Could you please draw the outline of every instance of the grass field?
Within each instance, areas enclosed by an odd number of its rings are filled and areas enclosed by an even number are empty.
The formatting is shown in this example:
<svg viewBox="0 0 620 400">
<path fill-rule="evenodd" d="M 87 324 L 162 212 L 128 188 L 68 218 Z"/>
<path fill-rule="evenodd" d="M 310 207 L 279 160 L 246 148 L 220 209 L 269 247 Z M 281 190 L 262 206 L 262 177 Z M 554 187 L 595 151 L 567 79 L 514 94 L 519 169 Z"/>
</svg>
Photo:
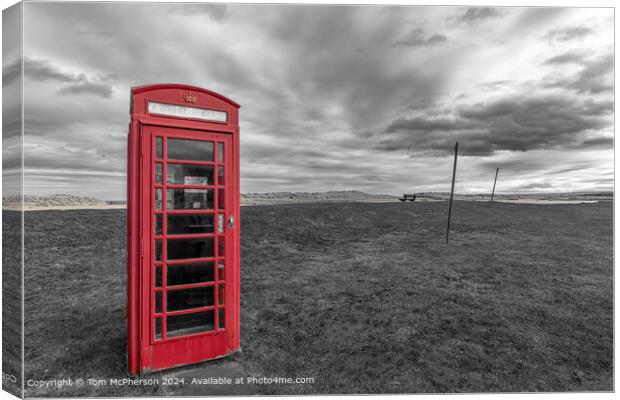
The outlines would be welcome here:
<svg viewBox="0 0 620 400">
<path fill-rule="evenodd" d="M 268 385 L 256 387 L 259 394 L 320 393 L 390 393 L 520 391 L 609 391 L 613 389 L 613 248 L 612 203 L 561 205 L 538 205 L 456 202 L 450 245 L 444 244 L 446 202 L 387 204 L 344 203 L 243 207 L 242 212 L 242 279 L 241 306 L 242 352 L 234 357 L 248 376 L 315 377 L 314 385 Z M 125 372 L 125 219 L 123 210 L 81 210 L 26 212 L 26 379 L 47 379 L 69 377 L 123 377 Z M 162 394 L 161 388 L 86 388 L 28 389 L 28 396 L 115 395 Z"/>
<path fill-rule="evenodd" d="M 21 242 L 21 214 L 13 212 L 3 212 L 2 231 L 2 312 L 2 372 L 7 375 L 2 380 L 2 389 L 17 396 L 21 396 L 21 378 L 22 354 L 21 350 L 22 326 L 22 300 L 21 295 L 22 291 L 21 260 L 22 253 Z"/>
</svg>

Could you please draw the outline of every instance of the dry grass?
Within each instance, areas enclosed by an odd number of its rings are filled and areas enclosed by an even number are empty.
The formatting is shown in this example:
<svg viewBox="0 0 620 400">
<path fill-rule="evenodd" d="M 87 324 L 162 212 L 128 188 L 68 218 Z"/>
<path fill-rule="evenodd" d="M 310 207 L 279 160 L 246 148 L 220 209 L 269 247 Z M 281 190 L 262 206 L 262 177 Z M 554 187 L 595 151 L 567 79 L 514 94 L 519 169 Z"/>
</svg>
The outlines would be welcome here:
<svg viewBox="0 0 620 400">
<path fill-rule="evenodd" d="M 260 393 L 340 393 L 534 391 L 612 390 L 613 242 L 611 203 L 553 206 L 456 202 L 451 244 L 444 245 L 446 203 L 393 204 L 315 204 L 247 207 L 242 210 L 242 353 L 235 357 L 249 376 L 316 377 L 315 385 L 259 386 Z M 125 299 L 124 212 L 117 210 L 27 212 L 26 378 L 47 379 L 58 377 L 123 377 L 125 366 L 124 303 Z M 30 391 L 28 395 L 133 395 L 162 393 L 130 388 L 85 389 Z"/>
<path fill-rule="evenodd" d="M 451 244 L 444 245 L 446 203 L 366 205 L 358 204 L 265 207 L 246 209 L 243 218 L 243 287 L 242 310 L 244 355 L 256 373 L 282 375 L 318 376 L 318 385 L 272 388 L 271 393 L 353 393 L 612 390 L 612 204 L 545 206 L 457 202 Z"/>
<path fill-rule="evenodd" d="M 3 211 L 2 228 L 2 319 L 3 323 L 2 332 L 2 372 L 11 376 L 2 379 L 2 389 L 17 396 L 21 396 L 21 367 L 22 363 L 21 342 L 22 319 L 21 254 L 21 214 Z"/>
</svg>

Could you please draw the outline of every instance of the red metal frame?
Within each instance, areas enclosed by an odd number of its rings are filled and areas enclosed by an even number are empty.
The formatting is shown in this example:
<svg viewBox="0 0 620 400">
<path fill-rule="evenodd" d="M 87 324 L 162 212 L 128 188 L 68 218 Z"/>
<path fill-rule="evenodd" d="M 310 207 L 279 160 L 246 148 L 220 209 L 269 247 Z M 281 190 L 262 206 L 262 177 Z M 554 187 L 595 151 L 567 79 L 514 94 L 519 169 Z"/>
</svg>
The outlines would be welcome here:
<svg viewBox="0 0 620 400">
<path fill-rule="evenodd" d="M 238 104 L 217 93 L 197 87 L 184 85 L 161 84 L 132 88 L 128 148 L 127 194 L 128 274 L 127 299 L 128 372 L 132 375 L 221 357 L 240 349 L 239 317 L 240 313 L 239 289 L 239 149 Z M 214 142 L 214 161 L 167 160 L 167 138 L 179 138 Z M 167 338 L 166 322 L 167 317 L 214 310 L 213 330 Z M 179 285 L 168 285 L 165 278 L 168 265 L 188 264 L 194 262 L 213 262 L 214 281 Z M 149 115 L 147 106 L 149 101 L 222 111 L 227 113 L 227 123 L 161 115 Z M 167 202 L 167 189 L 207 189 L 212 191 L 213 209 L 189 210 L 165 210 Z M 187 164 L 213 166 L 213 181 L 204 186 L 169 184 L 166 177 L 168 164 Z M 208 238 L 213 240 L 213 257 L 167 261 L 167 240 Z M 213 287 L 213 305 L 189 309 L 167 311 L 167 291 L 198 288 Z M 166 215 L 204 214 L 213 216 L 213 233 L 185 234 L 168 234 Z M 163 158 L 155 158 L 155 137 L 162 137 Z M 155 261 L 155 240 L 161 241 L 162 261 Z M 162 210 L 155 209 L 155 189 L 161 190 Z M 156 317 L 161 319 L 161 340 L 154 337 Z M 155 181 L 155 163 L 162 164 L 161 184 Z M 218 143 L 224 143 L 224 162 L 218 163 Z M 160 268 L 162 279 L 160 288 L 155 285 L 155 268 Z M 161 215 L 162 234 L 155 232 L 156 215 Z M 156 293 L 161 293 L 161 311 L 154 310 Z M 231 230 L 225 225 L 231 215 L 236 220 Z M 224 182 L 219 182 L 219 166 L 224 166 Z M 219 214 L 223 214 L 224 230 L 219 232 Z M 220 327 L 220 310 L 224 310 L 224 328 Z M 219 276 L 219 263 L 224 263 L 224 277 Z M 220 193 L 224 193 L 223 211 L 218 201 Z M 219 304 L 221 287 L 224 291 L 223 304 Z M 223 255 L 219 253 L 221 248 L 225 250 Z"/>
</svg>

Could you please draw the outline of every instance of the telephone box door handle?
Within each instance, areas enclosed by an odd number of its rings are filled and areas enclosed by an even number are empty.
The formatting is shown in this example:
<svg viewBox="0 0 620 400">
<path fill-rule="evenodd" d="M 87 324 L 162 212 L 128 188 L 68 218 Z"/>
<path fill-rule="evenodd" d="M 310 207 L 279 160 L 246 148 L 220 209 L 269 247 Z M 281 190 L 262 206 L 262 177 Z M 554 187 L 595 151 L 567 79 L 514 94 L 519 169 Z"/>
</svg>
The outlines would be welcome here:
<svg viewBox="0 0 620 400">
<path fill-rule="evenodd" d="M 229 229 L 233 229 L 234 227 L 234 217 L 231 213 L 231 215 L 229 215 L 228 220 L 228 225 Z"/>
</svg>

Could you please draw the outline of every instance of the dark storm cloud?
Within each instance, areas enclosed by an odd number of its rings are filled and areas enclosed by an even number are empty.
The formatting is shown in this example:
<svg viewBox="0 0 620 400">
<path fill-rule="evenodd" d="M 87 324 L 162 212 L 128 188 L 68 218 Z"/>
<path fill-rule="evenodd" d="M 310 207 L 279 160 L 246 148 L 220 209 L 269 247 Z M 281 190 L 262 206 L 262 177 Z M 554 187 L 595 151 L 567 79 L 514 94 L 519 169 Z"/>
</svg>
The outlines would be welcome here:
<svg viewBox="0 0 620 400">
<path fill-rule="evenodd" d="M 287 143 L 278 143 L 271 141 L 266 141 L 252 144 L 251 151 L 244 152 L 244 158 L 253 162 L 270 162 L 278 159 L 283 161 L 288 162 L 292 159 L 298 160 L 302 159 L 319 160 L 331 157 L 326 152 L 301 146 L 292 146 Z"/>
<path fill-rule="evenodd" d="M 17 168 L 21 169 L 22 157 L 21 159 L 22 149 L 21 137 L 5 138 L 3 135 L 2 164 L 2 168 L 6 171 Z"/>
<path fill-rule="evenodd" d="M 591 129 L 600 129 L 609 126 L 611 113 L 610 102 L 606 101 L 595 101 L 562 95 L 528 95 L 523 94 L 519 96 L 509 97 L 486 103 L 481 103 L 471 106 L 464 106 L 459 109 L 459 114 L 463 117 L 476 122 L 488 129 L 490 133 L 512 138 L 504 143 L 516 143 L 516 148 L 499 146 L 501 150 L 525 150 L 554 145 L 562 145 L 565 141 L 569 143 L 577 138 L 578 134 Z"/>
<path fill-rule="evenodd" d="M 575 89 L 579 93 L 583 93 L 587 92 L 592 93 L 598 93 L 607 91 L 611 92 L 613 89 L 613 67 L 614 57 L 612 53 L 593 60 L 591 62 L 585 63 L 584 67 L 576 79 L 570 80 L 566 83 L 571 88 Z"/>
<path fill-rule="evenodd" d="M 445 189 L 425 165 L 450 167 L 449 153 L 458 139 L 465 154 L 485 155 L 494 160 L 512 152 L 524 157 L 541 149 L 560 148 L 578 153 L 580 147 L 603 150 L 609 141 L 611 114 L 610 92 L 596 89 L 609 86 L 606 76 L 597 71 L 595 54 L 603 54 L 607 48 L 593 49 L 580 60 L 576 56 L 590 42 L 554 42 L 555 48 L 540 38 L 567 21 L 588 21 L 601 33 L 597 17 L 587 20 L 578 11 L 534 8 L 448 8 L 367 6 L 362 7 L 291 5 L 117 3 L 27 3 L 32 22 L 27 28 L 29 66 L 26 87 L 26 111 L 27 163 L 38 171 L 49 170 L 68 179 L 55 181 L 55 188 L 80 189 L 86 180 L 74 177 L 82 170 L 94 176 L 100 171 L 102 179 L 89 178 L 101 193 L 110 190 L 122 193 L 124 186 L 118 177 L 124 170 L 129 87 L 160 82 L 180 82 L 209 88 L 241 103 L 241 188 L 245 191 L 301 191 L 350 188 L 400 191 L 405 181 Z M 4 75 L 15 81 L 15 68 L 7 68 Z M 559 53 L 574 48 L 573 61 Z M 402 168 L 403 163 L 420 166 L 413 172 Z M 41 183 L 49 179 L 44 172 L 38 172 Z M 527 66 L 515 74 L 514 64 Z M 484 29 L 470 29 L 476 24 L 484 24 Z M 471 157 L 471 166 L 480 161 Z"/>
<path fill-rule="evenodd" d="M 560 148 L 574 146 L 600 146 L 600 141 L 584 141 L 584 134 L 589 131 L 611 127 L 611 103 L 606 101 L 596 102 L 575 97 L 556 95 L 523 95 L 502 98 L 492 101 L 470 105 L 461 105 L 457 110 L 456 117 L 430 118 L 422 117 L 397 119 L 388 126 L 383 137 L 376 147 L 381 150 L 391 151 L 406 150 L 415 153 L 443 155 L 453 147 L 455 141 L 463 142 L 463 155 L 491 155 L 499 151 L 526 151 L 545 148 Z"/>
<path fill-rule="evenodd" d="M 120 163 L 110 163 L 104 162 L 100 159 L 93 159 L 82 161 L 85 156 L 90 156 L 93 154 L 85 154 L 76 149 L 69 152 L 63 152 L 63 158 L 59 158 L 53 154 L 46 155 L 33 158 L 29 158 L 27 164 L 28 168 L 38 168 L 50 170 L 59 169 L 78 172 L 81 174 L 91 174 L 98 173 L 99 175 L 111 172 L 123 173 L 126 167 Z"/>
<path fill-rule="evenodd" d="M 2 126 L 2 136 L 5 141 L 10 138 L 16 137 L 20 135 L 22 130 L 21 109 L 22 102 L 21 87 L 21 81 L 18 67 L 16 74 L 14 66 L 22 63 L 18 60 L 3 67 L 3 100 L 2 109 L 3 113 Z"/>
<path fill-rule="evenodd" d="M 27 78 L 36 81 L 54 80 L 62 82 L 73 82 L 84 81 L 87 77 L 77 75 L 69 74 L 61 72 L 56 68 L 50 65 L 48 61 L 37 59 L 33 59 L 26 57 L 24 59 L 24 71 Z"/>
<path fill-rule="evenodd" d="M 92 94 L 100 96 L 104 98 L 111 98 L 113 91 L 111 86 L 98 84 L 91 82 L 82 82 L 78 83 L 72 84 L 62 87 L 57 93 L 68 95 L 75 94 Z"/>
<path fill-rule="evenodd" d="M 401 34 L 393 27 L 402 27 L 403 13 L 391 8 L 363 8 L 375 23 L 371 29 L 359 15 L 362 10 L 348 7 L 321 7 L 298 6 L 278 8 L 278 18 L 256 13 L 257 18 L 265 18 L 256 22 L 270 26 L 264 32 L 271 45 L 256 55 L 260 63 L 251 65 L 240 63 L 238 59 L 231 59 L 232 68 L 222 68 L 223 71 L 243 70 L 226 77 L 226 81 L 249 79 L 251 83 L 232 85 L 243 92 L 239 98 L 260 99 L 252 109 L 260 109 L 263 116 L 257 128 L 263 134 L 275 137 L 306 137 L 332 128 L 336 124 L 349 131 L 365 131 L 394 114 L 394 110 L 402 106 L 402 101 L 410 103 L 426 92 L 436 87 L 443 78 L 444 65 L 438 65 L 433 70 L 421 71 L 400 66 L 403 62 L 398 50 L 389 45 Z M 276 58 L 280 62 L 272 62 L 273 49 L 277 49 Z M 273 85 L 265 85 L 269 76 Z M 388 42 L 385 37 L 392 35 Z"/>
<path fill-rule="evenodd" d="M 484 82 L 477 85 L 477 87 L 485 91 L 498 91 L 515 84 L 517 82 L 510 80 L 500 80 L 496 81 Z"/>
<path fill-rule="evenodd" d="M 386 130 L 387 133 L 395 132 L 404 130 L 409 131 L 450 131 L 461 130 L 475 127 L 475 125 L 464 119 L 457 120 L 448 118 L 442 118 L 430 119 L 423 117 L 417 117 L 412 119 L 404 118 L 398 118 L 389 125 Z"/>
<path fill-rule="evenodd" d="M 600 148 L 609 149 L 613 148 L 614 141 L 613 138 L 607 137 L 602 137 L 600 138 L 599 138 L 584 140 L 581 145 L 579 145 L 580 149 L 581 147 L 594 148 L 592 147 Z"/>
<path fill-rule="evenodd" d="M 467 9 L 465 13 L 457 17 L 456 20 L 461 23 L 470 24 L 475 24 L 480 23 L 486 20 L 499 17 L 505 14 L 505 10 L 497 8 L 484 7 L 480 8 L 473 7 Z"/>
<path fill-rule="evenodd" d="M 94 129 L 104 129 L 108 132 L 125 131 L 128 118 L 127 109 L 128 105 L 121 103 L 119 108 L 115 105 L 99 104 L 94 108 L 90 102 L 84 102 L 69 96 L 55 99 L 55 103 L 50 104 L 46 99 L 39 99 L 33 96 L 26 96 L 25 103 L 26 112 L 24 116 L 24 127 L 28 134 L 36 137 L 52 136 L 63 140 L 70 134 L 80 135 L 80 132 L 86 129 L 90 132 Z M 73 112 L 66 112 L 69 108 Z"/>
<path fill-rule="evenodd" d="M 437 34 L 427 35 L 423 28 L 415 28 L 406 35 L 394 43 L 395 46 L 422 47 L 435 46 L 447 42 L 448 38 L 442 34 Z"/>
<path fill-rule="evenodd" d="M 614 58 L 613 54 L 608 54 L 596 57 L 587 57 L 584 52 L 571 51 L 551 58 L 546 61 L 549 64 L 556 64 L 560 65 L 570 63 L 582 66 L 581 70 L 575 75 L 571 77 L 561 79 L 547 83 L 546 86 L 553 87 L 562 87 L 567 89 L 574 90 L 578 93 L 587 93 L 594 94 L 604 92 L 611 92 L 613 89 L 613 64 Z"/>
<path fill-rule="evenodd" d="M 578 51 L 572 50 L 556 56 L 550 58 L 545 61 L 546 64 L 569 64 L 567 63 L 583 64 L 588 54 L 584 51 Z"/>
<path fill-rule="evenodd" d="M 19 107 L 15 107 L 13 111 L 9 112 L 7 109 L 5 116 L 3 118 L 2 128 L 3 132 L 2 135 L 3 139 L 15 137 L 21 135 L 21 129 L 22 127 L 21 120 L 22 122 L 21 115 L 19 112 Z"/>
<path fill-rule="evenodd" d="M 14 82 L 19 79 L 21 72 L 21 58 L 17 58 L 8 63 L 3 65 L 2 73 L 3 75 L 3 87 L 8 85 Z"/>
<path fill-rule="evenodd" d="M 549 167 L 549 160 L 539 157 L 527 157 L 527 154 L 520 153 L 518 156 L 505 160 L 486 160 L 480 163 L 480 168 L 485 169 L 493 170 L 496 168 L 500 168 L 500 174 L 503 171 L 511 171 L 523 174 L 537 171 L 546 170 L 551 174 L 558 174 L 577 171 L 589 167 L 591 163 L 585 162 L 580 162 L 572 161 L 569 167 L 559 161 L 556 163 L 560 166 L 555 169 Z"/>
<path fill-rule="evenodd" d="M 35 81 L 42 81 L 51 80 L 67 84 L 59 89 L 58 93 L 65 94 L 91 94 L 106 98 L 110 98 L 113 93 L 112 85 L 102 82 L 100 78 L 94 81 L 82 72 L 78 74 L 63 72 L 46 60 L 27 58 L 24 59 L 24 71 L 26 78 Z"/>
<path fill-rule="evenodd" d="M 567 42 L 576 40 L 592 34 L 594 33 L 594 29 L 591 27 L 583 25 L 579 25 L 575 26 L 568 26 L 556 28 L 549 31 L 545 36 L 546 39 L 553 41 Z"/>
</svg>

